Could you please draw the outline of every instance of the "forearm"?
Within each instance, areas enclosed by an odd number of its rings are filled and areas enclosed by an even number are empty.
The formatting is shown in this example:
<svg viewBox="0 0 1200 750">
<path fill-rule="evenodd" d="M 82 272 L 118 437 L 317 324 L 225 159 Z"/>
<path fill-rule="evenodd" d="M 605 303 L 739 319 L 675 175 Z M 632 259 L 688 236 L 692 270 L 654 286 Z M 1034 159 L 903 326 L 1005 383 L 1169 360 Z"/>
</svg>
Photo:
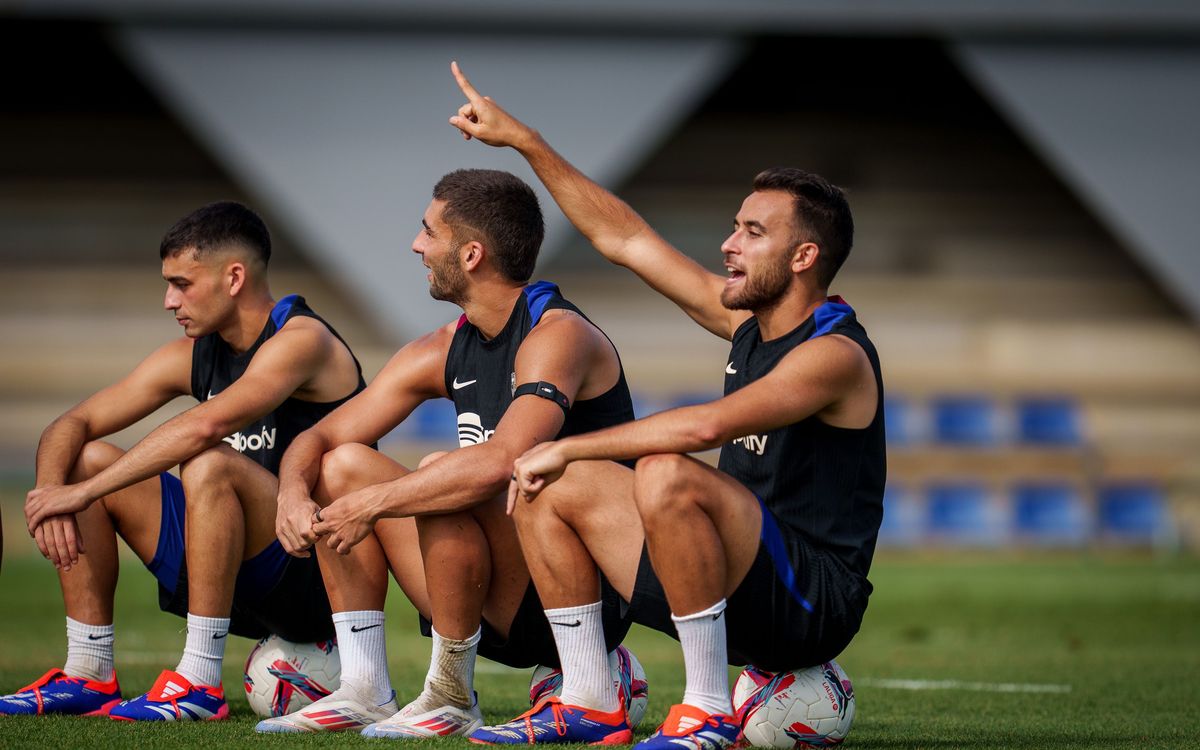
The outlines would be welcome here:
<svg viewBox="0 0 1200 750">
<path fill-rule="evenodd" d="M 382 503 L 375 515 L 379 518 L 451 513 L 469 509 L 501 494 L 507 486 L 515 457 L 500 447 L 483 444 L 450 452 L 436 461 L 399 479 L 387 483 L 382 496 Z"/>
<path fill-rule="evenodd" d="M 535 130 L 530 132 L 515 148 L 528 162 L 566 216 L 600 253 L 612 262 L 621 265 L 628 265 L 624 251 L 630 239 L 645 231 L 651 231 L 645 221 L 622 200 L 586 176 L 555 151 Z"/>
<path fill-rule="evenodd" d="M 721 446 L 728 438 L 716 423 L 708 405 L 675 409 L 597 431 L 563 439 L 556 444 L 568 462 L 583 460 L 626 460 L 654 454 L 685 454 L 707 450 Z"/>
<path fill-rule="evenodd" d="M 279 492 L 281 496 L 299 494 L 303 496 L 310 496 L 319 478 L 323 456 L 334 447 L 327 438 L 315 427 L 302 433 L 295 438 L 282 457 L 279 472 Z"/>
<path fill-rule="evenodd" d="M 86 421 L 67 413 L 52 422 L 43 433 L 38 445 L 36 461 L 36 487 L 54 486 L 66 484 L 71 470 L 78 458 L 83 446 L 89 437 Z"/>
</svg>

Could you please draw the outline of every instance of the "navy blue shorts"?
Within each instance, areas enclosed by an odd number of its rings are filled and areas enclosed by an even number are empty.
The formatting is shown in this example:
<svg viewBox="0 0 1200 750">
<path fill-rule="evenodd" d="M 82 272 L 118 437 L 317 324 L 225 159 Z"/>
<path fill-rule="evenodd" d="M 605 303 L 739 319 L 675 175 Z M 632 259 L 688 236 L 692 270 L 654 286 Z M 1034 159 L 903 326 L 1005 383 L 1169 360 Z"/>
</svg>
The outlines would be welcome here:
<svg viewBox="0 0 1200 750">
<path fill-rule="evenodd" d="M 781 524 L 759 500 L 763 521 L 758 552 L 748 573 L 727 600 L 726 621 L 729 664 L 740 666 L 749 663 L 772 672 L 809 667 L 834 658 L 846 647 L 860 626 L 871 585 L 848 571 L 835 558 L 809 543 L 802 535 Z M 647 548 L 644 544 L 634 590 L 626 615 L 636 622 L 678 639 L 667 598 L 650 562 Z"/>
<path fill-rule="evenodd" d="M 334 634 L 329 605 L 315 554 L 306 559 L 294 558 L 285 552 L 278 540 L 274 540 L 264 550 L 242 564 L 236 580 L 230 630 L 233 634 L 251 638 L 261 638 L 273 633 L 293 642 L 313 642 L 332 638 Z M 186 501 L 180 479 L 166 472 L 160 474 L 162 506 L 162 516 L 156 554 L 147 567 L 158 580 L 160 608 L 183 617 L 187 614 L 187 580 L 184 527 Z"/>
</svg>

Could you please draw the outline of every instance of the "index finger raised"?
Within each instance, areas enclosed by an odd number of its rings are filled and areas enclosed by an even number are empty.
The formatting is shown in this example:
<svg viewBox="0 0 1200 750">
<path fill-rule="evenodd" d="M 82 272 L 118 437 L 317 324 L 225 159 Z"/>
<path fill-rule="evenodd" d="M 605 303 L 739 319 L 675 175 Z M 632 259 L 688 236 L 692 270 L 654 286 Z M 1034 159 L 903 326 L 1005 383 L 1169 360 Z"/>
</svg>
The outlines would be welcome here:
<svg viewBox="0 0 1200 750">
<path fill-rule="evenodd" d="M 472 85 L 465 75 L 456 61 L 451 61 L 451 70 L 461 91 L 469 100 L 473 102 L 484 99 Z"/>
</svg>

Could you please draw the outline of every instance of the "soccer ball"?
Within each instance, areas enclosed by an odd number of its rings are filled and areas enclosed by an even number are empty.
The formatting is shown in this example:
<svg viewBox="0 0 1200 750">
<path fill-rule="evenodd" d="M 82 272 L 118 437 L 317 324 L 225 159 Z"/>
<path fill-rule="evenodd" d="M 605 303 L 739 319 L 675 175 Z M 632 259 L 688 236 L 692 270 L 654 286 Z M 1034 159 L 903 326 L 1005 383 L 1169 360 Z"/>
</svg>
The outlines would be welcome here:
<svg viewBox="0 0 1200 750">
<path fill-rule="evenodd" d="M 753 746 L 789 749 L 815 746 L 822 747 L 840 744 L 849 732 L 855 713 L 855 703 L 852 685 L 845 673 L 836 662 L 831 661 L 821 665 L 799 670 L 771 673 L 750 666 L 743 671 L 734 686 L 733 706 L 742 723 L 745 738 Z"/>
<path fill-rule="evenodd" d="M 648 700 L 648 685 L 644 671 L 640 663 L 631 651 L 624 646 L 618 646 L 608 657 L 610 672 L 620 700 L 626 707 L 631 728 L 636 728 L 644 716 Z M 560 695 L 562 688 L 562 673 L 560 669 L 540 665 L 535 670 L 530 683 L 530 707 L 534 706 L 544 698 L 553 695 Z"/>
<path fill-rule="evenodd" d="M 336 640 L 331 640 L 314 643 L 293 643 L 271 634 L 257 643 L 248 655 L 244 672 L 244 686 L 249 704 L 256 714 L 263 717 L 277 717 L 293 712 L 327 695 L 339 686 L 340 678 L 340 661 Z"/>
</svg>

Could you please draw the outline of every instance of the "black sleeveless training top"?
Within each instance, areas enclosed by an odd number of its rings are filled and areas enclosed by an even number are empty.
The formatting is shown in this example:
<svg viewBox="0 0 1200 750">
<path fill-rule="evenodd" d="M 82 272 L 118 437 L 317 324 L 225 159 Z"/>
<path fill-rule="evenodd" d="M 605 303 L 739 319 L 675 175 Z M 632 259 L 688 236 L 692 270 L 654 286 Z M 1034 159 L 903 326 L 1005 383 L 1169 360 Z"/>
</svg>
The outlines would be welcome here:
<svg viewBox="0 0 1200 750">
<path fill-rule="evenodd" d="M 812 337 L 838 333 L 854 341 L 866 352 L 877 381 L 878 405 L 874 420 L 863 430 L 834 427 L 813 416 L 766 433 L 736 438 L 722 447 L 718 467 L 754 492 L 782 525 L 803 536 L 812 545 L 829 552 L 853 572 L 865 577 L 871 562 L 881 521 L 886 465 L 882 376 L 877 352 L 851 308 L 839 297 L 831 297 L 797 328 L 778 339 L 763 342 L 756 318 L 751 317 L 734 332 L 724 391 L 727 395 L 764 376 L 789 352 Z"/>
<path fill-rule="evenodd" d="M 191 380 L 192 396 L 203 402 L 220 393 L 244 373 L 258 349 L 290 319 L 299 316 L 311 317 L 323 323 L 336 338 L 350 348 L 337 332 L 308 306 L 303 298 L 297 295 L 288 295 L 277 301 L 263 330 L 253 345 L 243 353 L 238 354 L 215 332 L 196 340 L 193 347 Z M 337 401 L 316 403 L 289 397 L 273 411 L 224 439 L 226 443 L 276 475 L 283 453 L 297 435 L 315 424 L 323 417 L 366 387 L 357 358 L 358 384 L 352 393 Z"/>
<path fill-rule="evenodd" d="M 516 383 L 515 362 L 518 349 L 546 310 L 568 309 L 586 318 L 575 306 L 562 297 L 557 286 L 550 282 L 539 281 L 525 287 L 502 331 L 489 341 L 465 316 L 461 316 L 449 349 L 444 376 L 447 392 L 454 404 L 457 415 L 460 447 L 480 444 L 490 438 L 513 397 L 513 390 L 524 383 Z M 633 411 L 631 397 L 622 367 L 617 383 L 605 393 L 595 398 L 572 403 L 557 439 L 633 420 Z"/>
</svg>

